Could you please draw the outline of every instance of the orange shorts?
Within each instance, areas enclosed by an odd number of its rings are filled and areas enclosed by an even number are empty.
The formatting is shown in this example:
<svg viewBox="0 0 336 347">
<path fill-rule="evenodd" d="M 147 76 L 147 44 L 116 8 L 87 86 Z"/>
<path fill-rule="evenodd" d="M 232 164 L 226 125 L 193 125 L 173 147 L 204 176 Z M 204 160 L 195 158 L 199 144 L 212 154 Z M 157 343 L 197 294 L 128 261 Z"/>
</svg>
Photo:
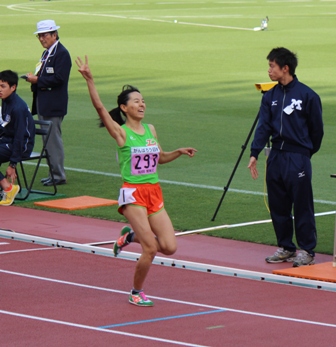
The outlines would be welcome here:
<svg viewBox="0 0 336 347">
<path fill-rule="evenodd" d="M 123 206 L 129 204 L 135 205 L 143 207 L 147 209 L 147 215 L 149 216 L 159 211 L 164 208 L 164 205 L 162 191 L 159 183 L 153 184 L 136 184 L 124 183 L 121 188 L 118 201 L 119 205 L 118 212 L 123 215 Z"/>
</svg>

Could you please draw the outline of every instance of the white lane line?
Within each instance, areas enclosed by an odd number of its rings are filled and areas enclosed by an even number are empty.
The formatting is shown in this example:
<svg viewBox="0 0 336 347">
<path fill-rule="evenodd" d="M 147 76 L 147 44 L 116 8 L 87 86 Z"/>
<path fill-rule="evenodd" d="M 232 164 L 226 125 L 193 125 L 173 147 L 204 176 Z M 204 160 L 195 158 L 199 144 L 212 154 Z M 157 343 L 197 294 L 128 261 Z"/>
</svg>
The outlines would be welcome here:
<svg viewBox="0 0 336 347">
<path fill-rule="evenodd" d="M 171 299 L 162 297 L 146 295 L 150 298 L 163 301 L 174 303 L 211 309 L 223 310 L 237 313 L 255 316 L 275 319 L 307 324 L 311 325 L 315 325 L 327 327 L 336 328 L 336 324 L 332 324 L 318 321 L 306 320 L 276 315 L 267 314 L 251 311 L 239 310 L 225 307 L 202 304 L 194 302 Z M 33 279 L 51 282 L 79 287 L 84 288 L 115 293 L 128 295 L 129 292 L 123 291 L 107 288 L 89 285 L 73 282 L 60 280 L 44 277 L 31 275 L 27 274 L 4 270 L 0 270 L 0 273 L 19 276 Z"/>
<path fill-rule="evenodd" d="M 176 345 L 188 346 L 195 347 L 206 347 L 206 346 L 173 340 L 171 340 L 160 338 L 147 336 L 136 334 L 123 332 L 115 330 L 106 329 L 97 327 L 69 322 L 41 317 L 13 312 L 10 311 L 0 310 L 0 313 L 7 315 L 46 322 L 74 327 L 84 329 L 96 331 L 113 334 L 121 335 L 125 336 L 138 338 L 155 341 L 164 342 Z"/>
<path fill-rule="evenodd" d="M 58 249 L 53 247 L 49 247 L 47 248 L 40 248 L 28 249 L 16 250 L 6 251 L 0 252 L 0 255 L 9 254 L 18 253 L 22 253 L 36 251 L 38 251 L 53 250 Z"/>
</svg>

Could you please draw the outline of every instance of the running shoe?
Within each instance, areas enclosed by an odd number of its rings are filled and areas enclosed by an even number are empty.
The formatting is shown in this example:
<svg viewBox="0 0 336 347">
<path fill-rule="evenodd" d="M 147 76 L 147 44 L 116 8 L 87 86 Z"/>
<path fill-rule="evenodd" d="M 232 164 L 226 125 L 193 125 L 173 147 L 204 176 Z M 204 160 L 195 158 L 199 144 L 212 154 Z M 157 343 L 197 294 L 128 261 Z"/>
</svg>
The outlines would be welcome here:
<svg viewBox="0 0 336 347">
<path fill-rule="evenodd" d="M 273 255 L 266 258 L 265 261 L 269 263 L 291 262 L 293 262 L 294 259 L 296 255 L 296 253 L 295 251 L 293 252 L 286 250 L 283 248 L 279 248 Z"/>
<path fill-rule="evenodd" d="M 20 189 L 19 185 L 12 185 L 12 189 L 9 191 L 2 190 L 2 199 L 0 202 L 0 206 L 8 206 L 12 205 L 16 196 L 20 190 Z"/>
<path fill-rule="evenodd" d="M 114 244 L 113 250 L 115 258 L 121 252 L 122 248 L 129 244 L 129 243 L 126 239 L 131 230 L 131 228 L 127 226 L 126 226 L 121 229 L 121 231 L 120 236 L 116 242 Z"/>
<path fill-rule="evenodd" d="M 150 307 L 151 307 L 155 304 L 150 300 L 148 299 L 143 291 L 140 292 L 136 294 L 132 294 L 132 291 L 129 297 L 129 303 L 133 304 L 137 306 Z"/>
<path fill-rule="evenodd" d="M 312 256 L 307 252 L 303 250 L 299 251 L 297 256 L 294 258 L 293 267 L 298 267 L 307 265 L 311 265 L 315 264 L 315 261 L 313 256 Z"/>
</svg>

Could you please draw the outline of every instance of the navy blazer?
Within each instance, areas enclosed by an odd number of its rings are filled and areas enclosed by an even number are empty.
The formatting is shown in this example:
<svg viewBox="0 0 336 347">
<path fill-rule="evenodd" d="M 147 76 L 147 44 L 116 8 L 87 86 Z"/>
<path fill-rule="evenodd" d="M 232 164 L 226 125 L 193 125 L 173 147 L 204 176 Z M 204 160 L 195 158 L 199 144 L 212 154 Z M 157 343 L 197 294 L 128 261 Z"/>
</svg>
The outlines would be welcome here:
<svg viewBox="0 0 336 347">
<path fill-rule="evenodd" d="M 70 72 L 72 64 L 70 55 L 67 49 L 59 42 L 54 48 L 44 65 L 42 66 L 42 70 L 39 75 L 37 84 L 32 84 L 33 98 L 32 113 L 33 115 L 37 114 L 37 101 L 38 105 L 39 114 L 45 117 L 63 117 L 67 114 L 68 100 L 68 84 Z"/>
</svg>

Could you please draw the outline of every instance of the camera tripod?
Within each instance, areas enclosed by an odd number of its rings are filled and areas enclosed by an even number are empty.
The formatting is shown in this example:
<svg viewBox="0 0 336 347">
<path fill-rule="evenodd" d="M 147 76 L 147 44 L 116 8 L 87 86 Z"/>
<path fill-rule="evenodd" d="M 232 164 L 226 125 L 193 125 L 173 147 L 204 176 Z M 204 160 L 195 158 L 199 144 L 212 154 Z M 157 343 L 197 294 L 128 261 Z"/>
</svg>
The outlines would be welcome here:
<svg viewBox="0 0 336 347">
<path fill-rule="evenodd" d="M 253 123 L 246 139 L 244 143 L 241 147 L 241 152 L 239 156 L 232 172 L 226 185 L 225 187 L 224 185 L 224 190 L 218 205 L 214 214 L 211 220 L 212 221 L 214 221 L 223 201 L 228 190 L 232 180 L 240 162 L 242 157 L 251 137 L 259 119 L 259 111 Z M 274 87 L 277 83 L 278 82 L 272 82 L 270 83 L 263 83 L 255 84 L 256 89 L 262 92 L 262 94 Z M 270 147 L 269 143 L 268 141 L 267 147 Z"/>
</svg>

